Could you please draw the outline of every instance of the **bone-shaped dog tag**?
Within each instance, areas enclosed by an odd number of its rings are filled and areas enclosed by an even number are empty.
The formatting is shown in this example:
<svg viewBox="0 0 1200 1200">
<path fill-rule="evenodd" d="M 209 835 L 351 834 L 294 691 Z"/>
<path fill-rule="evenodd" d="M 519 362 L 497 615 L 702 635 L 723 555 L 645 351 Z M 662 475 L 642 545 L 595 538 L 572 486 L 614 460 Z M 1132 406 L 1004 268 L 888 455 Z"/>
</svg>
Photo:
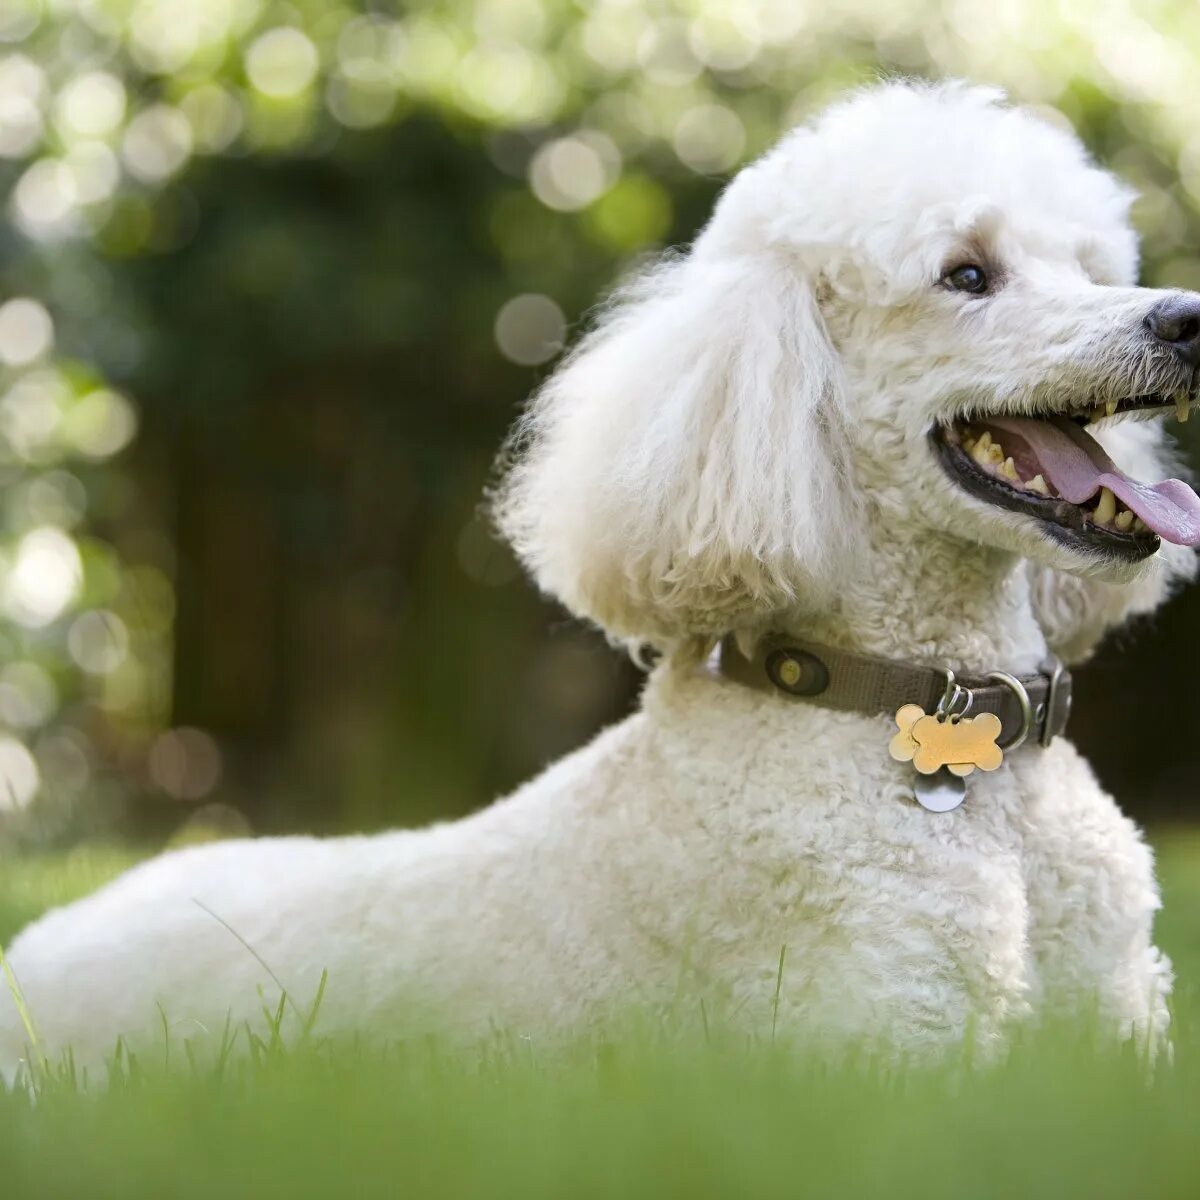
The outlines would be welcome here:
<svg viewBox="0 0 1200 1200">
<path fill-rule="evenodd" d="M 898 731 L 889 743 L 889 754 L 898 761 L 910 761 L 921 775 L 931 775 L 945 768 L 957 776 L 964 777 L 976 770 L 993 771 L 1001 765 L 1003 752 L 996 742 L 1002 727 L 1000 719 L 993 713 L 983 713 L 976 717 L 928 715 L 917 703 L 901 706 L 895 716 Z"/>
</svg>

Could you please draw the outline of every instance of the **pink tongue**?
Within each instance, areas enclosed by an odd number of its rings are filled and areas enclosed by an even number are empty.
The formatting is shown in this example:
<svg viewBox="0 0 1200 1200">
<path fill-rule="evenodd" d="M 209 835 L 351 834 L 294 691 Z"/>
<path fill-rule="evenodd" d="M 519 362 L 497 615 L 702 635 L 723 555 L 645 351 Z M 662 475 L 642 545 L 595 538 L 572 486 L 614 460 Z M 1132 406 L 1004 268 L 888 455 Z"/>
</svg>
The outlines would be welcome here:
<svg viewBox="0 0 1200 1200">
<path fill-rule="evenodd" d="M 1200 498 L 1187 483 L 1173 478 L 1151 486 L 1129 478 L 1112 461 L 1097 442 L 1078 425 L 1066 419 L 1036 419 L 997 417 L 986 420 L 988 425 L 1014 434 L 1025 442 L 1036 458 L 1045 476 L 1063 498 L 1074 504 L 1081 504 L 1097 495 L 1101 487 L 1106 487 L 1155 533 L 1172 543 L 1192 547 L 1200 545 Z"/>
</svg>

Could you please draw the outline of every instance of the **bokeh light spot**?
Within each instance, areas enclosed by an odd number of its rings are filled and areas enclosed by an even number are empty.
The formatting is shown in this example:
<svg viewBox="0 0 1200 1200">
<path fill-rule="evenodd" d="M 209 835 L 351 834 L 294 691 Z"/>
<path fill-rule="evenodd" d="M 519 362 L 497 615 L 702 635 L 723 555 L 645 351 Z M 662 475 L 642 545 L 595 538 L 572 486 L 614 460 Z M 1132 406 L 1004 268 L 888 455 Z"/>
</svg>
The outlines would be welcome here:
<svg viewBox="0 0 1200 1200">
<path fill-rule="evenodd" d="M 101 675 L 108 674 L 115 670 L 125 661 L 129 648 L 129 635 L 125 624 L 115 613 L 105 610 L 93 610 L 81 614 L 73 621 L 68 634 L 68 649 L 72 658 L 81 669 L 90 674 Z"/>
<path fill-rule="evenodd" d="M 0 361 L 11 368 L 26 366 L 47 354 L 53 345 L 54 337 L 53 322 L 45 307 L 34 299 L 16 297 L 0 306 Z"/>
<path fill-rule="evenodd" d="M 651 28 L 651 19 L 640 7 L 633 5 L 600 4 L 590 13 L 582 27 L 582 44 L 584 51 L 592 61 L 614 73 L 626 70 L 636 64 L 640 45 Z"/>
<path fill-rule="evenodd" d="M 680 18 L 662 19 L 646 30 L 638 42 L 638 59 L 648 78 L 655 83 L 667 86 L 677 87 L 693 82 L 701 72 L 701 64 L 692 52 L 689 24 Z"/>
<path fill-rule="evenodd" d="M 556 70 L 544 59 L 514 45 L 476 47 L 462 58 L 457 70 L 457 91 L 465 110 L 490 121 L 505 124 L 547 124 L 557 113 L 564 98 L 564 87 Z"/>
<path fill-rule="evenodd" d="M 0 9 L 0 42 L 16 42 L 29 37 L 37 28 L 40 23 L 42 12 L 42 0 L 5 0 Z"/>
<path fill-rule="evenodd" d="M 28 236 L 36 240 L 52 241 L 67 236 L 77 228 L 76 192 L 74 178 L 69 168 L 57 159 L 43 158 L 30 165 L 19 179 L 13 191 L 11 201 L 15 223 Z"/>
<path fill-rule="evenodd" d="M 61 408 L 69 396 L 69 390 L 59 373 L 50 369 L 41 369 L 22 375 L 0 399 L 0 429 L 12 450 L 22 459 L 33 461 L 49 449 L 58 429 Z"/>
<path fill-rule="evenodd" d="M 14 738 L 5 736 L 0 738 L 0 810 L 14 811 L 27 807 L 36 795 L 39 785 L 39 771 L 33 756 L 25 746 Z"/>
<path fill-rule="evenodd" d="M 122 143 L 122 156 L 129 171 L 137 178 L 148 183 L 161 181 L 176 173 L 190 157 L 193 143 L 191 127 L 187 119 L 180 110 L 169 105 L 157 104 L 146 109 L 133 118 L 126 130 Z"/>
<path fill-rule="evenodd" d="M 612 182 L 612 172 L 595 140 L 600 137 L 611 146 L 611 141 L 601 134 L 593 134 L 589 139 L 582 136 L 565 137 L 547 142 L 534 154 L 529 167 L 529 182 L 534 195 L 547 207 L 560 211 L 573 211 L 585 207 L 601 195 Z"/>
<path fill-rule="evenodd" d="M 546 362 L 560 352 L 565 342 L 566 320 L 561 308 L 549 297 L 541 294 L 522 294 L 508 301 L 497 314 L 494 330 L 497 345 L 505 357 L 518 364 L 529 366 Z"/>
<path fill-rule="evenodd" d="M 219 85 L 209 83 L 191 90 L 180 100 L 180 109 L 191 125 L 195 145 L 206 152 L 219 152 L 230 146 L 240 133 L 244 123 L 242 108 L 236 96 Z"/>
<path fill-rule="evenodd" d="M 342 71 L 347 77 L 366 83 L 377 84 L 387 82 L 394 87 L 399 81 L 399 73 L 406 47 L 406 39 L 402 28 L 396 21 L 374 14 L 348 20 L 338 34 L 336 49 L 338 62 Z"/>
<path fill-rule="evenodd" d="M 55 107 L 57 123 L 65 133 L 91 137 L 102 137 L 109 134 L 119 126 L 124 116 L 126 107 L 126 95 L 124 86 L 118 78 L 104 71 L 95 71 L 78 76 L 68 82 L 58 95 Z"/>
<path fill-rule="evenodd" d="M 689 26 L 689 45 L 696 58 L 714 70 L 733 71 L 747 67 L 757 56 L 761 48 L 761 38 L 749 12 L 709 10 L 698 16 Z"/>
<path fill-rule="evenodd" d="M 24 55 L 11 55 L 0 60 L 0 157 L 22 158 L 36 147 L 42 138 L 43 124 L 41 105 L 45 89 L 44 71 Z"/>
<path fill-rule="evenodd" d="M 22 97 L 0 97 L 0 157 L 13 158 L 22 158 L 37 146 L 42 136 L 42 117 L 34 103 Z"/>
<path fill-rule="evenodd" d="M 444 88 L 446 80 L 452 78 L 461 55 L 457 41 L 438 20 L 428 15 L 421 15 L 404 22 L 404 52 L 399 64 L 402 80 L 409 89 L 439 94 Z"/>
<path fill-rule="evenodd" d="M 727 171 L 738 162 L 745 146 L 745 130 L 739 117 L 730 109 L 722 105 L 702 105 L 691 108 L 683 114 L 676 126 L 673 139 L 674 148 L 681 162 L 698 173 L 707 174 Z"/>
<path fill-rule="evenodd" d="M 39 628 L 51 623 L 66 609 L 78 592 L 82 581 L 82 565 L 78 550 L 73 540 L 60 529 L 44 527 L 26 534 L 18 545 L 15 557 L 4 583 L 4 609 L 12 619 L 29 628 Z"/>
<path fill-rule="evenodd" d="M 160 74 L 174 74 L 187 65 L 199 47 L 202 39 L 202 25 L 206 14 L 223 7 L 218 0 L 210 0 L 206 3 L 182 3 L 178 0 L 141 0 L 134 9 L 129 23 L 130 49 L 137 62 L 147 71 Z"/>
<path fill-rule="evenodd" d="M 64 437 L 78 453 L 89 459 L 100 460 L 113 456 L 130 443 L 137 431 L 137 414 L 131 402 L 121 394 L 108 389 L 96 389 L 86 394 L 69 408 L 62 421 Z"/>
<path fill-rule="evenodd" d="M 386 122 L 392 115 L 396 106 L 397 94 L 394 88 L 380 83 L 363 82 L 339 73 L 330 79 L 326 91 L 326 106 L 337 121 L 348 128 L 370 128 Z"/>
<path fill-rule="evenodd" d="M 96 204 L 109 199 L 115 191 L 120 179 L 120 166 L 116 156 L 108 146 L 100 141 L 83 141 L 72 146 L 63 159 L 63 165 L 70 172 L 76 197 L 81 204 Z"/>
<path fill-rule="evenodd" d="M 47 525 L 68 530 L 78 524 L 86 512 L 87 496 L 84 486 L 74 475 L 62 470 L 53 470 L 30 479 L 22 488 L 11 493 L 14 499 L 18 499 L 23 509 L 15 523 L 19 529 Z"/>
<path fill-rule="evenodd" d="M 182 800 L 197 800 L 210 793 L 219 782 L 222 766 L 220 751 L 215 741 L 208 733 L 194 727 L 180 727 L 160 735 L 151 746 L 147 763 L 150 776 L 154 783 L 171 797 Z"/>
<path fill-rule="evenodd" d="M 252 85 L 264 95 L 282 99 L 294 97 L 306 90 L 316 77 L 319 65 L 318 51 L 312 41 L 301 30 L 288 26 L 284 26 L 264 32 L 247 49 L 245 57 L 246 72 Z"/>
</svg>

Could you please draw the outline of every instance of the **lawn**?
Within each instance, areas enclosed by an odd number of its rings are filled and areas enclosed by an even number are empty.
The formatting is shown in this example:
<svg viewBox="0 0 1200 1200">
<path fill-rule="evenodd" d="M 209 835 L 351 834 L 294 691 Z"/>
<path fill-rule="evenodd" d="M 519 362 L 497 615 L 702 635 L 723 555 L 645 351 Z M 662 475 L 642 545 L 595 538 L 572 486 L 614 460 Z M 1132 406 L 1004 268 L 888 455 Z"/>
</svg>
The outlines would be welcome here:
<svg viewBox="0 0 1200 1200">
<path fill-rule="evenodd" d="M 86 1095 L 61 1084 L 46 1087 L 33 1106 L 24 1097 L 0 1096 L 0 1197 L 474 1196 L 555 1197 L 922 1197 L 1195 1197 L 1200 1191 L 1196 1120 L 1200 1080 L 1200 832 L 1158 837 L 1166 903 L 1159 934 L 1178 967 L 1175 1062 L 1149 1076 L 1135 1054 L 1098 1050 L 1081 1030 L 1048 1031 L 1019 1044 L 1003 1066 L 977 1072 L 955 1063 L 935 1070 L 823 1069 L 783 1042 L 746 1045 L 712 1029 L 706 1041 L 643 1027 L 606 1041 L 553 1052 L 528 1041 L 498 1042 L 477 1055 L 451 1055 L 426 1042 L 389 1051 L 268 1046 L 257 1060 L 199 1073 L 144 1063 L 118 1089 Z M 0 884 L 0 934 L 120 868 L 119 853 L 93 851 L 51 861 L 6 864 Z"/>
</svg>

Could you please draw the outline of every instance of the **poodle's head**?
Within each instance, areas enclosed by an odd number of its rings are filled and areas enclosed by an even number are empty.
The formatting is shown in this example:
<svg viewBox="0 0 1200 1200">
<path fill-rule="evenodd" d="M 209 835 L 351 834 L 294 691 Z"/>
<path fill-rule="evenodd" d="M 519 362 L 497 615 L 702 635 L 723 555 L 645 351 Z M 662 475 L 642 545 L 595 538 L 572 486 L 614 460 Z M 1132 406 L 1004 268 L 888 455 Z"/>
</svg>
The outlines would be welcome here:
<svg viewBox="0 0 1200 1200">
<path fill-rule="evenodd" d="M 872 539 L 956 538 L 966 557 L 987 546 L 1073 572 L 1126 582 L 1151 569 L 1162 542 L 1200 543 L 1200 501 L 1185 484 L 1132 479 L 1108 458 L 1091 432 L 1145 461 L 1158 433 L 1149 426 L 1122 427 L 1114 440 L 1106 426 L 1187 405 L 1194 393 L 1200 352 L 1200 295 L 1137 288 L 1137 241 L 1128 223 L 1129 191 L 1090 161 L 1074 136 L 977 88 L 896 83 L 859 93 L 792 134 L 733 181 L 690 253 L 657 267 L 624 292 L 541 391 L 517 433 L 515 460 L 498 497 L 498 520 L 544 588 L 621 638 L 657 640 L 716 634 L 782 610 L 825 603 L 864 563 Z"/>
</svg>

